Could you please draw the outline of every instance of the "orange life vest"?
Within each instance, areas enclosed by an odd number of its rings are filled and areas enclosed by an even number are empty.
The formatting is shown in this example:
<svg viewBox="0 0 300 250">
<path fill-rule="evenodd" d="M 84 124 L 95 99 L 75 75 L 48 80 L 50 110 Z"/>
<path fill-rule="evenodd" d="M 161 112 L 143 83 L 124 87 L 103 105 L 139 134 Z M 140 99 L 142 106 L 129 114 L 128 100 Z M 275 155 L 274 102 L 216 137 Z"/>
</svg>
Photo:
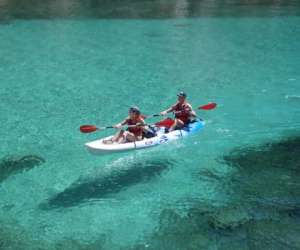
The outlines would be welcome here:
<svg viewBox="0 0 300 250">
<path fill-rule="evenodd" d="M 182 103 L 184 104 L 177 103 L 174 109 L 175 113 L 175 118 L 179 119 L 186 124 L 187 123 L 189 122 L 190 117 L 190 113 L 191 109 L 189 105 L 186 103 Z M 176 113 L 177 112 L 179 113 Z"/>
<path fill-rule="evenodd" d="M 129 132 L 133 133 L 136 137 L 141 136 L 142 136 L 143 130 L 143 128 L 141 127 L 129 127 L 128 130 Z M 127 125 L 135 125 L 139 123 L 142 123 L 143 121 L 141 117 L 138 117 L 138 118 L 134 120 L 129 118 L 127 120 Z"/>
</svg>

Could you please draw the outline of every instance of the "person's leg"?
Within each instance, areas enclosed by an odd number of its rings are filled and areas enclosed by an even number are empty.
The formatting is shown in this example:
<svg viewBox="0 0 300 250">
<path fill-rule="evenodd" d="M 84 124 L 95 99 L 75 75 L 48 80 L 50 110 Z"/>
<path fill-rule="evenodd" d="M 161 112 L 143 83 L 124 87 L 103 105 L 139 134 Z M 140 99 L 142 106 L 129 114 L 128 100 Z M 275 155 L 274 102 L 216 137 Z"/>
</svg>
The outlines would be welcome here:
<svg viewBox="0 0 300 250">
<path fill-rule="evenodd" d="M 125 136 L 126 140 L 126 141 L 131 142 L 133 142 L 137 140 L 137 139 L 133 133 L 127 132 Z"/>
<path fill-rule="evenodd" d="M 115 142 L 119 142 L 120 138 L 123 138 L 124 130 L 121 130 L 117 132 L 112 138 L 105 140 L 103 140 L 103 143 L 108 144 L 114 143 Z"/>
<path fill-rule="evenodd" d="M 154 128 L 151 126 L 145 126 L 143 129 L 143 134 L 142 138 L 141 138 L 142 140 L 144 135 L 145 138 L 150 138 L 156 136 L 156 132 Z"/>
<path fill-rule="evenodd" d="M 174 122 L 174 124 L 169 128 L 169 132 L 174 130 L 176 129 L 180 129 L 184 127 L 184 122 L 179 119 L 175 119 Z"/>
<path fill-rule="evenodd" d="M 126 134 L 129 132 L 122 130 L 121 130 L 119 134 L 115 139 L 116 142 L 120 144 L 121 143 L 125 143 L 126 141 Z"/>
<path fill-rule="evenodd" d="M 114 142 L 118 142 L 118 141 L 122 136 L 123 138 L 123 135 L 125 131 L 123 130 L 121 130 L 117 133 L 116 134 L 112 139 Z"/>
</svg>

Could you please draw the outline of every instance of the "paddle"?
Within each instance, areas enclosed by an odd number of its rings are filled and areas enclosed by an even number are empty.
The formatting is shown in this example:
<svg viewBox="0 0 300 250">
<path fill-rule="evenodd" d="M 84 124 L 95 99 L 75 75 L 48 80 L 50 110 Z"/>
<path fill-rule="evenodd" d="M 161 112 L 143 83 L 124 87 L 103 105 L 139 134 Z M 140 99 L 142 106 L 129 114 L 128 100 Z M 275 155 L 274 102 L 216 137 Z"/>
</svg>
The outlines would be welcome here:
<svg viewBox="0 0 300 250">
<path fill-rule="evenodd" d="M 198 107 L 198 109 L 207 110 L 211 110 L 215 108 L 216 108 L 217 104 L 215 103 L 209 103 Z M 153 114 L 151 115 L 142 115 L 143 119 L 145 119 L 149 118 L 163 116 L 160 114 Z"/>
<path fill-rule="evenodd" d="M 103 130 L 107 129 L 116 128 L 113 126 L 101 127 L 97 127 L 94 125 L 84 125 L 80 126 L 80 131 L 83 133 L 90 133 L 94 132 L 98 130 Z M 144 124 L 141 126 L 149 126 L 154 125 L 159 127 L 163 127 L 172 126 L 174 120 L 170 118 L 168 118 L 164 120 L 154 124 Z M 135 127 L 140 126 L 142 125 L 129 125 L 125 127 L 131 128 L 129 127 Z"/>
<path fill-rule="evenodd" d="M 94 125 L 84 125 L 80 126 L 80 131 L 83 133 L 89 133 L 94 132 L 98 130 L 102 130 L 107 129 L 114 128 L 113 126 L 101 127 L 97 127 Z M 162 127 L 166 127 L 168 128 L 172 126 L 174 122 L 174 120 L 170 118 L 168 118 L 154 124 L 156 126 Z M 197 108 L 199 109 L 206 110 L 210 110 L 214 109 L 217 105 L 216 103 L 208 103 Z M 160 114 L 152 114 L 154 115 L 143 116 L 144 119 L 154 117 L 163 116 Z M 135 127 L 138 125 L 130 125 L 126 127 Z M 146 123 L 145 126 L 147 125 Z"/>
<path fill-rule="evenodd" d="M 174 120 L 170 118 L 167 118 L 155 124 L 157 126 L 170 128 L 174 123 Z M 215 103 L 209 103 L 204 105 L 203 105 L 199 107 L 198 108 L 198 109 L 207 110 L 211 110 L 215 108 L 216 108 L 217 104 Z M 162 116 L 159 114 L 155 114 L 157 115 L 151 115 L 154 116 Z M 150 115 L 149 117 L 151 117 Z"/>
<path fill-rule="evenodd" d="M 167 118 L 163 120 L 156 123 L 154 124 L 159 127 L 164 127 L 169 128 L 173 125 L 175 121 L 171 118 Z"/>
<path fill-rule="evenodd" d="M 113 126 L 101 127 L 97 127 L 94 125 L 84 125 L 80 126 L 80 131 L 83 133 L 89 133 L 94 132 L 98 130 L 102 130 L 111 128 L 115 128 Z"/>
<path fill-rule="evenodd" d="M 216 103 L 208 103 L 208 104 L 198 107 L 198 109 L 206 110 L 210 110 L 215 108 L 217 105 Z"/>
<path fill-rule="evenodd" d="M 169 128 L 174 124 L 174 120 L 170 118 L 166 118 L 168 119 L 165 119 L 155 124 L 157 126 L 165 127 Z M 216 103 L 210 103 L 203 105 L 197 108 L 199 109 L 206 110 L 210 110 L 214 109 L 217 105 Z M 152 115 L 155 116 L 160 116 L 160 114 L 155 114 L 157 115 Z"/>
<path fill-rule="evenodd" d="M 151 115 L 141 115 L 143 119 L 145 119 L 149 118 L 163 116 L 160 114 L 153 114 Z"/>
</svg>

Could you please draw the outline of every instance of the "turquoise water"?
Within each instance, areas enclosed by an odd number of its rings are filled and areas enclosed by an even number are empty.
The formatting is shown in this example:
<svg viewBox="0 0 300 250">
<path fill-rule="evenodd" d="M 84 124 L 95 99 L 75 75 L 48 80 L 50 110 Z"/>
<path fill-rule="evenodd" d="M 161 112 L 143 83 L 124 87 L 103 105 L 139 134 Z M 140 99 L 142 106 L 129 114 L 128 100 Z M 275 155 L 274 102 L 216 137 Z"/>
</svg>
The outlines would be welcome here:
<svg viewBox="0 0 300 250">
<path fill-rule="evenodd" d="M 43 248 L 82 249 L 87 246 L 93 249 L 169 249 L 226 249 L 225 239 L 234 243 L 237 250 L 245 246 L 243 241 L 232 236 L 223 237 L 221 233 L 211 241 L 212 233 L 199 238 L 202 244 L 190 248 L 178 241 L 161 243 L 162 223 L 180 226 L 172 216 L 163 216 L 170 210 L 184 218 L 197 205 L 210 207 L 212 211 L 228 206 L 237 200 L 237 191 L 232 186 L 230 177 L 237 169 L 223 162 L 222 158 L 236 148 L 255 146 L 299 134 L 300 124 L 300 22 L 297 6 L 276 6 L 272 9 L 250 5 L 251 13 L 240 16 L 239 9 L 229 6 L 230 13 L 221 14 L 213 8 L 205 7 L 215 14 L 209 15 L 198 15 L 199 9 L 191 14 L 192 18 L 185 17 L 182 6 L 177 18 L 123 18 L 96 18 L 95 10 L 70 18 L 59 14 L 52 19 L 47 16 L 40 19 L 34 13 L 32 18 L 21 18 L 9 9 L 4 16 L 6 21 L 0 26 L 0 84 L 0 112 L 1 132 L 0 157 L 34 155 L 44 158 L 45 163 L 10 176 L 0 183 L 0 220 L 7 236 L 1 244 L 8 249 L 20 244 L 26 249 Z M 129 106 L 138 105 L 145 114 L 153 114 L 165 109 L 176 100 L 176 93 L 180 90 L 185 90 L 194 107 L 213 101 L 218 103 L 218 108 L 212 111 L 198 111 L 199 116 L 206 120 L 206 127 L 202 132 L 184 140 L 148 150 L 101 157 L 90 155 L 84 148 L 85 142 L 107 135 L 115 131 L 104 131 L 86 135 L 79 132 L 79 125 L 90 123 L 102 126 L 116 123 L 125 117 Z M 285 246 L 293 248 L 298 245 L 287 234 L 296 230 L 287 231 L 280 225 L 274 231 L 282 232 Z M 246 206 L 248 201 L 246 196 L 239 204 Z M 300 194 L 295 190 L 295 197 L 299 200 Z M 289 174 L 280 173 L 281 178 Z"/>
</svg>

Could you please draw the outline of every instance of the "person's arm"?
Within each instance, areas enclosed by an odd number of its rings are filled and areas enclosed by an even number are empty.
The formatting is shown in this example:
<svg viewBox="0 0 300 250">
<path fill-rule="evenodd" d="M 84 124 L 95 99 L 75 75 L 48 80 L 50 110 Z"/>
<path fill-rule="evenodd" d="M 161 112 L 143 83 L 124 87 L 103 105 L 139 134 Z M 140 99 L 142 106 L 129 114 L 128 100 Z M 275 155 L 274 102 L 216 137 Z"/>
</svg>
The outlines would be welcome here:
<svg viewBox="0 0 300 250">
<path fill-rule="evenodd" d="M 118 129 L 122 128 L 122 126 L 126 125 L 128 123 L 128 119 L 126 119 L 121 122 L 113 126 L 114 128 Z"/>
<path fill-rule="evenodd" d="M 172 106 L 166 110 L 161 112 L 160 114 L 164 116 L 168 114 L 167 113 L 174 111 L 177 104 L 176 102 L 176 104 Z"/>
<path fill-rule="evenodd" d="M 149 127 L 150 126 L 145 123 L 144 119 L 140 119 L 142 120 L 137 124 L 141 126 L 144 133 L 151 132 L 152 132 Z"/>
<path fill-rule="evenodd" d="M 188 114 L 193 116 L 194 114 L 195 116 L 195 112 L 193 110 L 191 105 L 189 104 L 187 104 L 185 108 L 183 110 L 175 112 L 175 114 Z"/>
<path fill-rule="evenodd" d="M 190 111 L 190 116 L 193 117 L 197 117 L 197 115 L 195 111 L 193 109 L 191 105 L 190 106 L 191 110 Z"/>
<path fill-rule="evenodd" d="M 143 118 L 142 117 L 136 125 L 137 126 L 144 126 L 146 124 Z"/>
<path fill-rule="evenodd" d="M 186 109 L 184 111 L 188 113 L 191 117 L 197 117 L 197 116 L 196 112 L 195 112 L 190 104 L 188 104 Z"/>
<path fill-rule="evenodd" d="M 192 111 L 193 110 L 191 105 L 189 104 L 188 103 L 186 107 L 183 111 L 183 112 L 188 113 L 190 114 Z"/>
</svg>

